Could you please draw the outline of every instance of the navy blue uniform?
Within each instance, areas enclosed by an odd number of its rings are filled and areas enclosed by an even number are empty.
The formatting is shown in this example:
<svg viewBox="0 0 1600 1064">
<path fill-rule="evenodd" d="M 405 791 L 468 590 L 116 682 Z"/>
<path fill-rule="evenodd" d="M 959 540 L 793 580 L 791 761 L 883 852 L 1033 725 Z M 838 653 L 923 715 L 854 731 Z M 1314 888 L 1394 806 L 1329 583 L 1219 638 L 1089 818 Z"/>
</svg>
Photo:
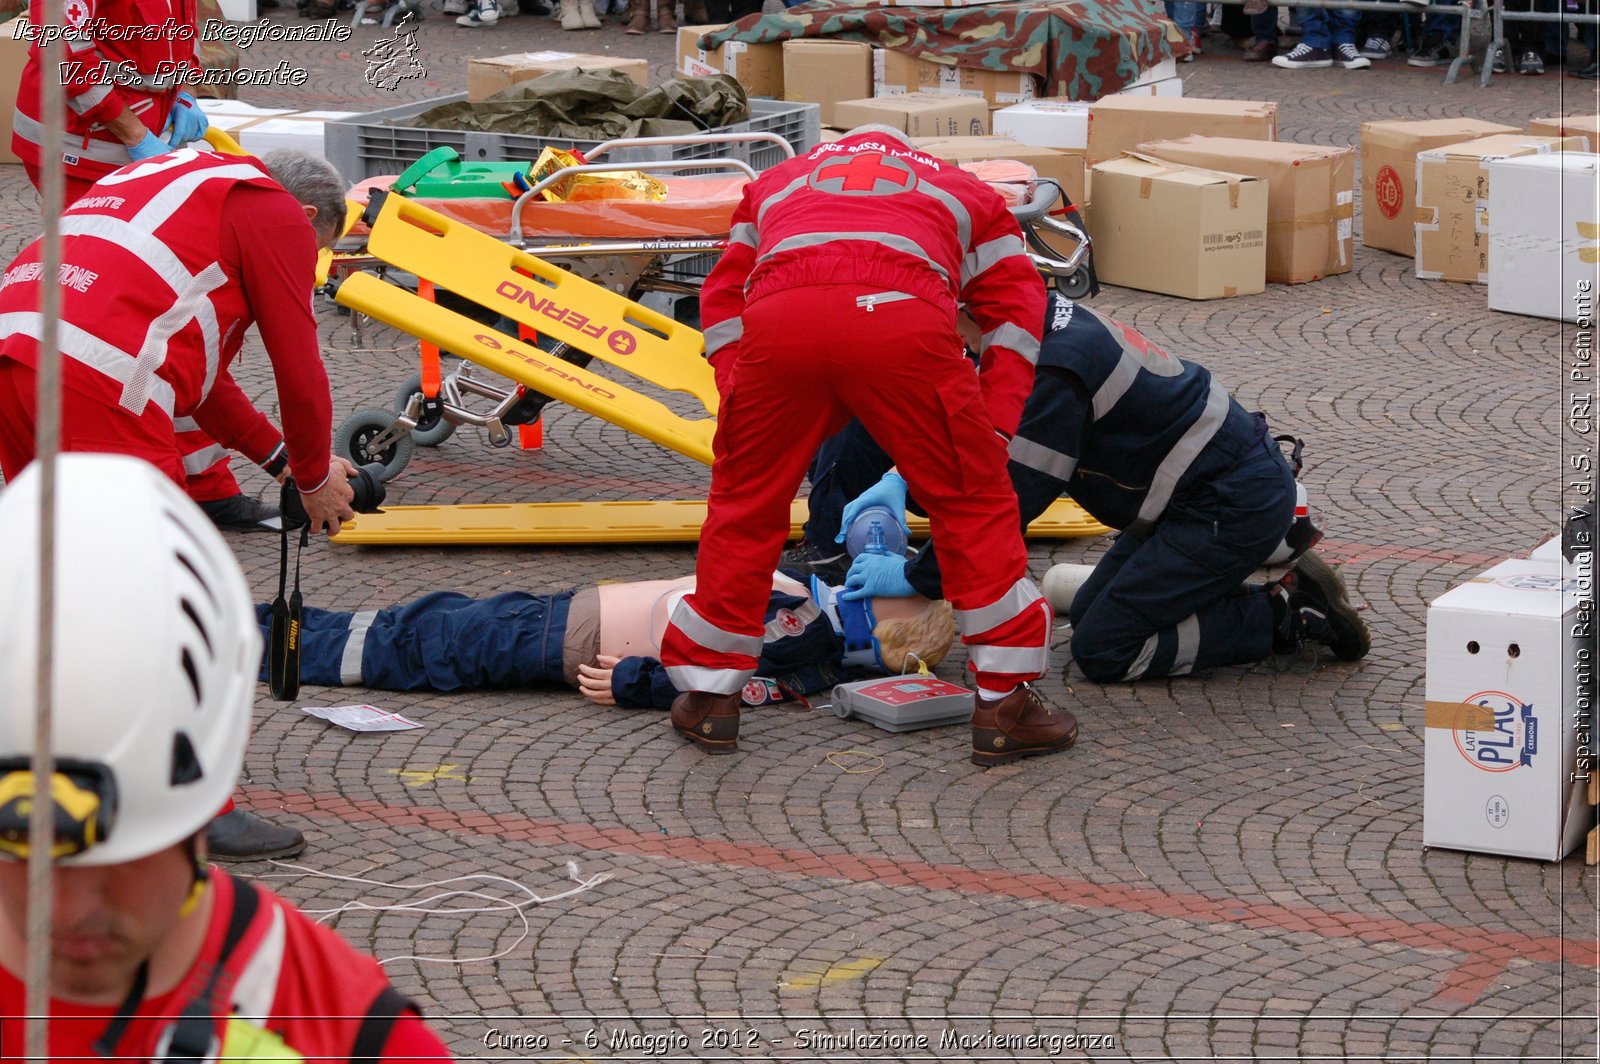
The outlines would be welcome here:
<svg viewBox="0 0 1600 1064">
<path fill-rule="evenodd" d="M 1114 320 L 1052 293 L 1034 384 L 1011 447 L 1009 471 L 1025 527 L 1065 492 L 1097 520 L 1122 532 L 1073 601 L 1072 655 L 1085 676 L 1100 683 L 1184 674 L 1210 667 L 1259 661 L 1273 653 L 1273 613 L 1265 591 L 1242 584 L 1273 553 L 1294 521 L 1294 477 L 1260 414 L 1247 413 L 1201 366 L 1183 362 Z M 851 425 L 820 454 L 812 500 L 816 543 L 830 542 L 845 501 L 875 482 L 891 462 L 858 425 Z M 923 595 L 940 596 L 936 552 L 930 545 L 908 564 L 907 579 Z"/>
</svg>

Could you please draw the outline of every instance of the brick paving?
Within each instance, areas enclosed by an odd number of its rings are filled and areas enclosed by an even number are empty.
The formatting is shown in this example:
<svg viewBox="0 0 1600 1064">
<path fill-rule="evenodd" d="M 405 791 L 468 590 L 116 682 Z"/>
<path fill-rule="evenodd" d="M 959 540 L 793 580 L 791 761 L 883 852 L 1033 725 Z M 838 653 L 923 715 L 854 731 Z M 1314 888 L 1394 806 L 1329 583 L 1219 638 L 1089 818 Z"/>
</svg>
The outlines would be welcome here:
<svg viewBox="0 0 1600 1064">
<path fill-rule="evenodd" d="M 1084 738 L 1070 755 L 983 771 L 967 763 L 961 727 L 894 735 L 820 711 L 783 707 L 749 713 L 740 757 L 708 760 L 672 737 L 661 714 L 594 707 L 567 690 L 408 695 L 308 689 L 293 707 L 260 696 L 244 794 L 248 806 L 307 830 L 306 868 L 400 885 L 477 873 L 508 877 L 545 898 L 577 886 L 568 875 L 610 877 L 573 896 L 509 911 L 523 895 L 501 884 L 475 887 L 507 902 L 456 901 L 484 911 L 437 914 L 351 910 L 333 918 L 340 931 L 386 959 L 399 986 L 426 1006 L 461 1057 L 552 1060 L 803 1059 L 1595 1059 L 1597 887 L 1578 857 L 1551 864 L 1424 849 L 1420 842 L 1425 604 L 1480 569 L 1548 538 L 1559 507 L 1563 325 L 1487 312 L 1481 287 L 1417 281 L 1407 259 L 1358 247 L 1351 274 L 1246 298 L 1200 304 L 1108 287 L 1096 302 L 1167 347 L 1209 365 L 1245 404 L 1308 440 L 1306 481 L 1375 639 L 1366 661 L 1280 660 L 1190 679 L 1103 688 L 1057 670 L 1043 686 L 1080 715 Z M 1552 75 L 1456 85 L 1392 58 L 1369 71 L 1286 71 L 1243 64 L 1224 43 L 1182 70 L 1188 95 L 1278 100 L 1284 140 L 1354 146 L 1362 120 L 1470 115 L 1509 123 L 1593 107 L 1593 84 Z M 704 468 L 570 410 L 552 409 L 543 451 L 492 450 L 470 430 L 418 456 L 389 490 L 392 503 L 697 496 L 706 489 Z M 308 603 L 370 609 L 444 587 L 476 594 L 672 575 L 692 569 L 693 548 L 425 549 L 337 548 L 318 542 L 304 556 Z M 604 30 L 568 35 L 547 18 L 520 16 L 489 32 L 459 29 L 432 10 L 420 33 L 428 79 L 388 92 L 363 83 L 360 49 L 386 33 L 364 28 L 346 45 L 254 45 L 244 64 L 263 69 L 286 57 L 312 72 L 304 87 L 243 92 L 255 104 L 364 110 L 464 89 L 466 57 L 552 49 L 646 56 L 656 81 L 671 76 L 673 38 Z M 414 365 L 415 343 L 382 328 L 354 337 L 347 318 L 322 310 L 337 417 L 387 402 Z M 297 707 L 366 698 L 427 723 L 419 732 L 353 736 L 301 715 Z M 400 902 L 428 894 L 291 875 L 272 884 L 309 909 Z M 0 168 L 0 252 L 9 257 L 37 227 L 37 202 L 17 167 Z M 276 540 L 231 537 L 259 596 L 276 588 Z M 1103 542 L 1034 543 L 1033 574 L 1058 561 L 1093 560 Z M 237 375 L 270 413 L 275 399 L 259 345 L 249 347 Z M 1002 1040 L 1030 1033 L 1064 1040 L 1029 1049 Z"/>
</svg>

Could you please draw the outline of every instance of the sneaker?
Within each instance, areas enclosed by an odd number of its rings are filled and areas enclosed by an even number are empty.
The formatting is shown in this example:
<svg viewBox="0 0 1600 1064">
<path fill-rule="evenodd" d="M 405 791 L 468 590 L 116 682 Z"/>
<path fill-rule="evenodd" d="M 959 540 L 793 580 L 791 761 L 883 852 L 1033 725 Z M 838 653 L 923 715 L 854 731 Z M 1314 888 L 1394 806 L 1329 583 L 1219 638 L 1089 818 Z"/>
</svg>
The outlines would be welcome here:
<svg viewBox="0 0 1600 1064">
<path fill-rule="evenodd" d="M 831 544 L 822 549 L 805 540 L 795 547 L 784 551 L 780 560 L 780 566 L 798 571 L 806 576 L 817 575 L 832 586 L 843 585 L 851 564 L 851 558 L 842 548 Z"/>
<path fill-rule="evenodd" d="M 1289 69 L 1316 68 L 1327 68 L 1333 66 L 1333 60 L 1329 50 L 1310 47 L 1303 42 L 1298 44 L 1287 54 L 1274 57 L 1271 61 L 1274 66 Z"/>
<path fill-rule="evenodd" d="M 469 13 L 456 19 L 457 25 L 469 28 L 485 28 L 492 27 L 498 22 L 500 14 L 497 0 L 477 0 L 476 4 Z"/>
<path fill-rule="evenodd" d="M 497 0 L 500 18 L 518 16 L 521 12 L 518 0 Z"/>
<path fill-rule="evenodd" d="M 1261 39 L 1251 45 L 1242 58 L 1242 62 L 1251 63 L 1269 62 L 1277 53 L 1279 46 L 1277 40 Z"/>
<path fill-rule="evenodd" d="M 1593 80 L 1600 79 L 1600 62 L 1591 61 L 1588 65 L 1580 69 L 1568 70 L 1568 76 L 1587 80 Z"/>
<path fill-rule="evenodd" d="M 468 10 L 468 6 L 465 0 L 444 0 L 442 9 L 443 14 L 453 16 L 465 15 Z"/>
<path fill-rule="evenodd" d="M 239 493 L 229 498 L 200 502 L 200 508 L 217 528 L 229 531 L 252 532 L 280 531 L 281 527 L 279 508 Z"/>
<path fill-rule="evenodd" d="M 1408 66 L 1428 68 L 1448 63 L 1454 58 L 1450 46 L 1441 39 L 1424 37 L 1419 43 L 1415 51 L 1407 60 Z"/>
<path fill-rule="evenodd" d="M 1391 54 L 1393 49 L 1392 42 L 1387 37 L 1374 36 L 1367 38 L 1360 50 L 1360 54 L 1370 60 L 1380 60 L 1388 58 Z"/>
<path fill-rule="evenodd" d="M 1508 58 L 1508 50 L 1503 47 L 1495 50 L 1491 63 L 1491 72 L 1497 74 L 1506 74 L 1510 72 L 1510 68 Z"/>
<path fill-rule="evenodd" d="M 1371 61 L 1360 54 L 1353 43 L 1341 43 L 1334 46 L 1334 58 L 1338 65 L 1345 69 L 1365 69 L 1371 67 Z"/>
<path fill-rule="evenodd" d="M 1291 652 L 1308 643 L 1328 646 L 1340 660 L 1353 661 L 1363 658 L 1370 649 L 1370 632 L 1354 606 L 1350 603 L 1344 583 L 1338 573 L 1314 552 L 1308 551 L 1271 590 L 1276 628 L 1274 642 L 1275 653 Z"/>
<path fill-rule="evenodd" d="M 1522 55 L 1518 62 L 1518 74 L 1527 75 L 1533 76 L 1542 75 L 1547 71 L 1541 54 L 1535 50 L 1529 50 Z"/>
</svg>

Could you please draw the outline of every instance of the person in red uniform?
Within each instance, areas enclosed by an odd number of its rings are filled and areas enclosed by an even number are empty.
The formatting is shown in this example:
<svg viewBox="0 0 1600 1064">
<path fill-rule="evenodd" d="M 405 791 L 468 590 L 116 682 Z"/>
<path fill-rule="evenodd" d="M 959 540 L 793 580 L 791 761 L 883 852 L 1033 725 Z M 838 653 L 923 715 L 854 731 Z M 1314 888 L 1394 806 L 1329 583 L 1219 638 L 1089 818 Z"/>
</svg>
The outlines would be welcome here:
<svg viewBox="0 0 1600 1064">
<path fill-rule="evenodd" d="M 61 448 L 65 451 L 105 451 L 140 456 L 184 485 L 185 469 L 173 425 L 176 418 L 192 418 L 211 436 L 259 463 L 276 477 L 292 471 L 314 528 L 335 532 L 352 514 L 348 462 L 331 459 L 331 400 L 309 297 L 318 245 L 330 245 L 343 210 L 344 183 L 325 161 L 302 152 L 273 152 L 265 160 L 184 149 L 112 172 L 63 213 L 60 273 L 62 377 Z M 36 373 L 43 279 L 37 240 L 0 274 L 0 470 L 10 482 L 34 456 Z M 210 844 L 219 859 L 288 857 L 304 848 L 303 836 L 230 806 L 212 826 Z M 256 323 L 274 369 L 284 428 L 281 433 L 250 402 L 227 369 L 252 321 Z"/>
<path fill-rule="evenodd" d="M 670 712 L 673 729 L 709 753 L 732 753 L 737 747 L 740 691 L 755 669 L 770 578 L 789 530 L 789 504 L 818 445 L 855 415 L 872 428 L 927 511 L 946 558 L 944 585 L 978 686 L 972 730 L 973 760 L 983 765 L 1063 750 L 1076 741 L 1077 723 L 1071 713 L 1046 705 L 1028 683 L 1046 671 L 1052 611 L 1026 573 L 1026 551 L 1006 470 L 1006 438 L 1018 425 L 1039 348 L 1045 291 L 1000 195 L 961 169 L 913 149 L 898 130 L 870 125 L 768 170 L 748 186 L 733 217 L 729 245 L 701 292 L 705 339 L 720 395 L 708 516 L 701 535 L 696 591 L 675 606 L 660 656 L 680 695 Z M 985 334 L 978 370 L 966 359 L 956 325 L 957 303 L 964 303 Z"/>
<path fill-rule="evenodd" d="M 81 197 L 95 181 L 118 168 L 204 138 L 209 122 L 192 94 L 178 87 L 184 74 L 200 69 L 196 54 L 197 14 L 195 0 L 67 0 L 63 12 L 69 35 L 64 41 L 65 145 L 60 163 L 67 205 Z M 277 508 L 244 495 L 230 467 L 230 455 L 188 419 L 175 425 L 187 473 L 185 489 L 219 527 L 246 531 L 263 530 L 276 526 Z M 16 99 L 11 146 L 35 187 L 40 189 L 43 134 L 41 96 L 43 61 L 42 39 L 35 39 L 29 50 Z M 42 0 L 33 0 L 28 18 L 34 27 L 44 25 Z"/>
<path fill-rule="evenodd" d="M 449 1053 L 373 961 L 266 889 L 207 865 L 204 832 L 208 813 L 237 783 L 247 742 L 260 643 L 245 577 L 219 534 L 177 487 L 147 463 L 121 455 L 67 454 L 57 460 L 53 678 L 53 925 L 50 940 L 49 1059 L 448 1061 Z M 0 1047 L 17 1057 L 24 1045 L 28 848 L 36 710 L 41 476 L 36 465 L 0 494 L 0 675 Z"/>
</svg>

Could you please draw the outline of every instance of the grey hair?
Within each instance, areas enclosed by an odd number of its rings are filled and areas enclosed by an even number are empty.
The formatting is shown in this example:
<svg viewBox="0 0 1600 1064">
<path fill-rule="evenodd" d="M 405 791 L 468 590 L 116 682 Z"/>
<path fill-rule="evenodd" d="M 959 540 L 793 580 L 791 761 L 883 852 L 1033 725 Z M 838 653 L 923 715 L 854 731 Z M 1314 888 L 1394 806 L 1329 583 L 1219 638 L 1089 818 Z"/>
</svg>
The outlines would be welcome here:
<svg viewBox="0 0 1600 1064">
<path fill-rule="evenodd" d="M 908 147 L 912 146 L 905 132 L 890 125 L 878 123 L 871 123 L 858 126 L 845 133 L 843 137 L 851 137 L 860 134 L 879 134 L 891 137 Z"/>
<path fill-rule="evenodd" d="M 320 231 L 332 225 L 336 236 L 342 227 L 345 214 L 346 183 L 335 168 L 324 159 L 307 152 L 285 148 L 271 151 L 262 157 L 262 161 L 274 179 L 300 203 L 317 208 L 317 217 L 313 225 Z"/>
</svg>

